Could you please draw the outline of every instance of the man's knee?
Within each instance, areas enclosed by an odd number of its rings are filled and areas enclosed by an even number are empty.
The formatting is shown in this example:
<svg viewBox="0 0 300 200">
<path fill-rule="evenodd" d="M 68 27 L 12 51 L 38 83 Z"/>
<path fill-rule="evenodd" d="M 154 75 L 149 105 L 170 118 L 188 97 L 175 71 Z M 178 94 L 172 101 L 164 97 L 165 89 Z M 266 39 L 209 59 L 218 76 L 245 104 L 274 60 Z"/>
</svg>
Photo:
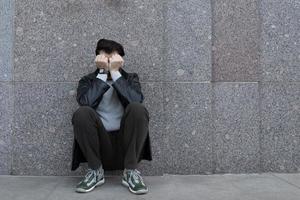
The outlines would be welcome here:
<svg viewBox="0 0 300 200">
<path fill-rule="evenodd" d="M 144 104 L 137 102 L 132 102 L 128 104 L 126 108 L 128 110 L 138 112 L 148 112 L 148 111 Z"/>
<path fill-rule="evenodd" d="M 86 119 L 90 112 L 93 112 L 93 108 L 92 108 L 88 106 L 81 106 L 73 113 L 72 120 L 72 124 L 74 124 L 76 122 L 83 121 L 81 120 Z"/>
<path fill-rule="evenodd" d="M 149 117 L 149 112 L 145 106 L 144 104 L 137 102 L 133 102 L 129 104 L 128 104 L 126 108 L 126 112 L 129 112 L 137 116 L 146 115 L 149 120 L 150 115 Z"/>
</svg>

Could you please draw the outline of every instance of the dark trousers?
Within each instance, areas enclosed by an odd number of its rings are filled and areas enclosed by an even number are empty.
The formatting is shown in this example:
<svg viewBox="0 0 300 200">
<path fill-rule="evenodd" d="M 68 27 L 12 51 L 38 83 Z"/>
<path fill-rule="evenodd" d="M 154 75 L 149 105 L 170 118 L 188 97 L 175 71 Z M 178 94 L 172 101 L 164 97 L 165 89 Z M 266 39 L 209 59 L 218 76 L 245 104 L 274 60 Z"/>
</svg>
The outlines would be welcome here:
<svg viewBox="0 0 300 200">
<path fill-rule="evenodd" d="M 121 120 L 120 129 L 113 131 L 107 131 L 104 126 L 100 118 L 94 109 L 88 106 L 80 106 L 74 113 L 72 119 L 74 134 L 82 152 L 86 159 L 90 168 L 96 169 L 102 165 L 105 168 L 113 168 L 113 166 L 121 166 L 121 168 L 133 169 L 137 168 L 138 162 L 147 134 L 149 122 L 149 112 L 143 104 L 136 102 L 127 105 Z"/>
</svg>

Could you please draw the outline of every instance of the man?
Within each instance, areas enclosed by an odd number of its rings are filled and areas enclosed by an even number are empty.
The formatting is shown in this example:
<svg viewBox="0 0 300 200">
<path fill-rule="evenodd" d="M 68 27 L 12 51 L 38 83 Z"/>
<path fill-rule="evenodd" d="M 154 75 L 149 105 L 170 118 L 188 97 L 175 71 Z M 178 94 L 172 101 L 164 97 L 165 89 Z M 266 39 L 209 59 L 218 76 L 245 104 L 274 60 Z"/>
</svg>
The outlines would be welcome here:
<svg viewBox="0 0 300 200">
<path fill-rule="evenodd" d="M 125 55 L 122 45 L 112 40 L 100 39 L 97 44 L 95 61 L 97 68 L 95 71 L 84 76 L 79 81 L 77 91 L 76 99 L 80 107 L 73 113 L 72 120 L 74 136 L 72 166 L 72 170 L 76 170 L 81 162 L 88 162 L 88 171 L 84 178 L 76 185 L 76 192 L 91 192 L 95 187 L 104 184 L 104 170 L 123 170 L 122 184 L 127 187 L 133 194 L 143 194 L 148 192 L 148 188 L 143 181 L 140 171 L 137 168 L 138 164 L 142 159 L 152 161 L 152 154 L 149 133 L 149 112 L 143 104 L 144 97 L 137 73 L 129 73 L 122 69 L 124 65 L 124 61 L 122 57 Z"/>
</svg>

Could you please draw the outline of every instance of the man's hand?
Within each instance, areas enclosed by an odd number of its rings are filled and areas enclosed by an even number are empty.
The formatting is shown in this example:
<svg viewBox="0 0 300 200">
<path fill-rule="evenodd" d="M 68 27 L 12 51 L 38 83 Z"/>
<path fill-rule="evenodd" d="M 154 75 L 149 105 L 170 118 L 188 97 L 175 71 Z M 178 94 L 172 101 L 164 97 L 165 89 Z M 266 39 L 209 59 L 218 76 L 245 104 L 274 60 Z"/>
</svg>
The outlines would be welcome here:
<svg viewBox="0 0 300 200">
<path fill-rule="evenodd" d="M 109 57 L 109 70 L 112 71 L 118 71 L 120 67 L 122 67 L 124 63 L 124 60 L 123 59 L 119 54 L 115 53 L 115 55 L 114 53 L 110 59 Z"/>
<path fill-rule="evenodd" d="M 106 69 L 108 72 L 109 68 L 109 64 L 108 66 L 109 62 L 108 64 L 109 61 L 107 57 L 103 55 L 97 55 L 95 59 L 96 66 L 100 69 L 101 68 Z"/>
</svg>

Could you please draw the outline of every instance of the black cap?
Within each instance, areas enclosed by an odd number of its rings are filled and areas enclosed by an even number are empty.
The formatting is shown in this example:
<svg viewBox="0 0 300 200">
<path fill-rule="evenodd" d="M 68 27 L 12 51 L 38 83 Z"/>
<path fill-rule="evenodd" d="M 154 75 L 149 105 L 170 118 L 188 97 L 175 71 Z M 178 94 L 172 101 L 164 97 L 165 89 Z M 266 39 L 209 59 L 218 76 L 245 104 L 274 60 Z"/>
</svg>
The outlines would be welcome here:
<svg viewBox="0 0 300 200">
<path fill-rule="evenodd" d="M 97 46 L 95 52 L 96 55 L 98 55 L 100 54 L 100 50 L 102 50 L 109 54 L 113 52 L 113 51 L 117 51 L 119 55 L 123 57 L 125 55 L 123 46 L 119 43 L 115 41 L 102 38 L 97 42 Z"/>
</svg>

